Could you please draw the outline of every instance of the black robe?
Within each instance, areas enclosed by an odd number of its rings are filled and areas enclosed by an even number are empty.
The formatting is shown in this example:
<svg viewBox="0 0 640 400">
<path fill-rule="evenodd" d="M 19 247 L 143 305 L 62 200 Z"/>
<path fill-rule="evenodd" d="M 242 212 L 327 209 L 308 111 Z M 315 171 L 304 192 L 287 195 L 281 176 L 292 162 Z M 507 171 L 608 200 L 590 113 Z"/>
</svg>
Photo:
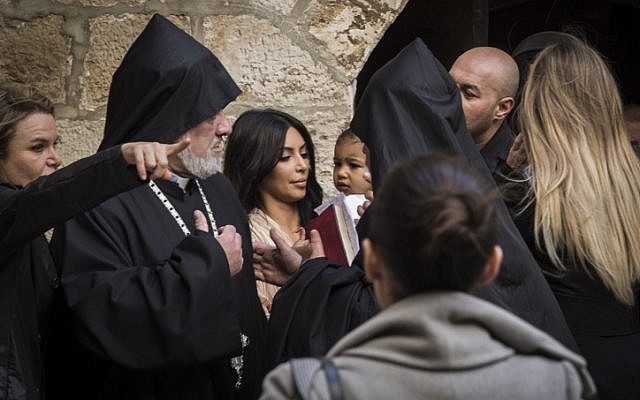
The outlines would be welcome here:
<svg viewBox="0 0 640 400">
<path fill-rule="evenodd" d="M 140 184 L 134 168 L 127 168 L 118 146 L 72 164 L 48 176 L 39 178 L 23 188 L 0 182 L 0 399 L 40 399 L 43 393 L 43 370 L 46 344 L 49 336 L 53 304 L 59 282 L 48 244 L 42 233 L 47 230 L 93 207 L 111 196 Z"/>
<path fill-rule="evenodd" d="M 219 173 L 201 183 L 218 226 L 234 225 L 243 238 L 243 271 L 231 279 L 225 253 L 211 233 L 196 232 L 192 216 L 193 209 L 205 210 L 199 193 L 192 180 L 185 193 L 175 183 L 163 181 L 156 182 L 194 234 L 186 237 L 162 203 L 147 186 L 131 190 L 105 202 L 83 216 L 70 221 L 57 231 L 53 247 L 63 267 L 63 283 L 68 305 L 72 311 L 74 333 L 80 342 L 103 361 L 93 360 L 85 355 L 93 369 L 71 397 L 78 398 L 131 399 L 223 399 L 236 397 L 251 398 L 256 387 L 259 351 L 262 347 L 264 318 L 256 292 L 252 270 L 250 236 L 246 216 L 228 180 Z M 249 336 L 250 343 L 244 350 L 243 390 L 235 394 L 236 377 L 229 365 L 229 358 L 241 354 L 240 332 Z"/>
<path fill-rule="evenodd" d="M 439 151 L 464 158 L 493 186 L 491 174 L 466 129 L 459 91 L 449 74 L 435 58 L 421 40 L 417 39 L 377 72 L 369 82 L 350 126 L 368 147 L 374 190 L 386 172 L 397 162 L 434 151 Z M 292 357 L 323 356 L 340 337 L 377 312 L 372 289 L 358 265 L 362 257 L 357 257 L 351 269 L 325 262 L 329 267 L 319 271 L 320 260 L 313 261 L 313 267 L 303 266 L 296 277 L 286 284 L 275 297 L 268 329 L 269 353 L 266 360 L 269 368 Z M 501 273 L 495 283 L 477 291 L 477 295 L 510 311 L 551 335 L 573 350 L 577 348 L 557 303 L 532 256 L 515 227 L 503 202 L 496 199 L 499 222 L 499 242 L 505 254 Z M 359 222 L 359 237 L 366 237 L 367 212 Z M 340 301 L 331 301 L 332 296 L 340 296 Z M 335 319 L 344 323 L 337 324 L 327 319 Z"/>
<path fill-rule="evenodd" d="M 374 191 L 386 172 L 397 162 L 431 152 L 442 152 L 465 159 L 489 184 L 495 186 L 492 176 L 466 128 L 459 91 L 454 81 L 421 40 L 417 39 L 374 75 L 365 92 L 350 126 L 369 148 Z M 558 305 L 540 269 L 516 228 L 502 199 L 497 196 L 496 201 L 498 220 L 498 243 L 503 249 L 504 257 L 500 272 L 494 283 L 479 290 L 475 294 L 504 308 L 549 334 L 571 349 L 577 351 L 577 347 Z"/>
<path fill-rule="evenodd" d="M 187 238 L 169 212 L 147 186 L 120 195 L 57 230 L 52 243 L 56 258 L 63 267 L 62 283 L 70 311 L 71 327 L 76 339 L 77 360 L 71 366 L 81 378 L 73 384 L 61 385 L 60 398 L 145 399 L 210 399 L 255 398 L 259 389 L 258 375 L 265 332 L 266 320 L 257 295 L 251 260 L 251 244 L 246 215 L 227 179 L 218 173 L 201 183 L 218 225 L 233 224 L 243 238 L 243 270 L 231 279 L 225 254 L 211 233 L 194 232 L 193 210 L 206 212 L 198 190 L 190 182 L 185 195 L 175 183 L 156 181 L 192 232 Z M 168 143 L 174 142 L 189 129 L 215 115 L 239 94 L 239 90 L 218 59 L 207 49 L 161 16 L 155 15 L 130 49 L 114 75 L 110 90 L 103 146 L 129 141 L 152 140 Z M 242 354 L 244 364 L 240 389 L 235 388 L 237 378 L 229 359 Z M 249 337 L 249 345 L 241 351 L 240 333 Z"/>
<path fill-rule="evenodd" d="M 595 383 L 600 399 L 640 399 L 640 357 L 638 353 L 640 346 L 640 305 L 629 306 L 620 302 L 604 284 L 592 266 L 582 264 L 561 255 L 565 270 L 561 271 L 554 265 L 546 251 L 536 245 L 534 228 L 535 210 L 535 200 L 523 210 L 521 201 L 525 198 L 531 181 L 525 179 L 520 174 L 516 174 L 517 181 L 512 185 L 506 205 L 512 210 L 515 223 L 532 253 L 540 266 L 557 300 L 580 350 L 587 363 L 588 369 Z M 635 298 L 640 297 L 640 284 L 635 287 Z"/>
</svg>

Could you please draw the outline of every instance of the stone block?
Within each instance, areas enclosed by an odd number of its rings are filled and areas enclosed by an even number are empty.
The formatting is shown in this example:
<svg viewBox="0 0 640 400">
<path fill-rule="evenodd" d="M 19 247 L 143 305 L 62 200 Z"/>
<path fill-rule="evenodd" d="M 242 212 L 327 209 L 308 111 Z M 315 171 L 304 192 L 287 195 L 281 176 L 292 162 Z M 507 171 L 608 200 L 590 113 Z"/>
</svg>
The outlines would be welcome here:
<svg viewBox="0 0 640 400">
<path fill-rule="evenodd" d="M 292 10 L 297 0 L 254 0 L 254 4 L 264 7 L 268 9 L 273 9 L 283 14 L 288 15 Z"/>
<path fill-rule="evenodd" d="M 0 17 L 0 80 L 14 80 L 30 84 L 57 103 L 63 103 L 66 99 L 65 85 L 71 69 L 71 39 L 62 33 L 63 16 L 58 15 L 51 15 L 41 18 L 35 18 L 27 22 L 19 20 Z"/>
<path fill-rule="evenodd" d="M 87 6 L 89 7 L 93 6 L 98 7 L 106 7 L 122 5 L 127 6 L 135 6 L 144 4 L 148 2 L 148 0 L 52 0 L 56 3 L 60 3 L 65 5 L 69 5 L 77 1 L 83 6 Z M 160 2 L 164 2 L 163 0 Z"/>
<path fill-rule="evenodd" d="M 89 6 L 106 7 L 119 5 L 132 6 L 141 5 L 147 3 L 147 0 L 80 0 L 80 3 L 84 6 Z"/>
<path fill-rule="evenodd" d="M 336 81 L 327 66 L 314 60 L 308 51 L 298 46 L 288 37 L 268 21 L 247 15 L 242 16 L 206 16 L 203 23 L 203 43 L 218 56 L 243 92 L 237 101 L 252 106 L 269 106 L 277 108 L 296 106 L 341 106 L 348 103 L 348 85 Z"/>
<path fill-rule="evenodd" d="M 82 92 L 80 104 L 82 109 L 92 111 L 107 105 L 109 87 L 113 74 L 121 62 L 128 49 L 142 31 L 151 17 L 149 14 L 123 14 L 118 16 L 112 15 L 105 15 L 91 19 L 89 23 L 90 36 L 89 43 L 89 49 L 85 57 L 84 70 L 81 80 Z M 187 32 L 191 33 L 189 17 L 181 16 L 169 16 L 168 19 Z"/>
<path fill-rule="evenodd" d="M 56 128 L 61 140 L 58 150 L 63 161 L 63 165 L 68 165 L 77 160 L 86 157 L 95 153 L 102 139 L 105 121 L 104 120 L 92 121 L 87 121 L 63 119 L 56 120 Z"/>
<path fill-rule="evenodd" d="M 325 46 L 337 59 L 344 72 L 350 79 L 354 79 L 361 69 L 370 53 L 383 35 L 386 29 L 395 19 L 404 0 L 365 0 L 357 1 L 331 0 L 317 0 L 310 5 L 300 23 L 302 30 L 307 30 Z"/>
<path fill-rule="evenodd" d="M 323 190 L 325 200 L 338 193 L 333 184 L 333 155 L 335 142 L 340 133 L 347 128 L 351 118 L 351 109 L 345 107 L 332 110 L 319 110 L 313 111 L 305 110 L 287 109 L 286 111 L 302 121 L 310 132 L 313 140 L 316 152 L 316 176 Z"/>
</svg>

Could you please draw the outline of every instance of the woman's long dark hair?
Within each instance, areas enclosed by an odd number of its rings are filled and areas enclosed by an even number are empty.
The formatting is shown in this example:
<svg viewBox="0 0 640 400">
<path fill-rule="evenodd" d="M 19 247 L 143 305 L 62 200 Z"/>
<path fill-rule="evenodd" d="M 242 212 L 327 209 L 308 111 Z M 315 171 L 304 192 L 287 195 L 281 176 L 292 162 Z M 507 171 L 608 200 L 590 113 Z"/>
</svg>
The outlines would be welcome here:
<svg viewBox="0 0 640 400">
<path fill-rule="evenodd" d="M 311 218 L 313 211 L 322 201 L 322 190 L 316 179 L 315 170 L 315 154 L 312 139 L 307 129 L 299 120 L 284 112 L 272 109 L 254 109 L 241 114 L 234 124 L 226 149 L 224 167 L 224 173 L 230 180 L 235 189 L 244 208 L 248 212 L 260 206 L 259 188 L 263 181 L 273 170 L 282 154 L 287 131 L 291 127 L 295 128 L 301 135 L 306 145 L 310 164 L 305 197 L 297 202 L 302 226 L 306 226 Z"/>
</svg>

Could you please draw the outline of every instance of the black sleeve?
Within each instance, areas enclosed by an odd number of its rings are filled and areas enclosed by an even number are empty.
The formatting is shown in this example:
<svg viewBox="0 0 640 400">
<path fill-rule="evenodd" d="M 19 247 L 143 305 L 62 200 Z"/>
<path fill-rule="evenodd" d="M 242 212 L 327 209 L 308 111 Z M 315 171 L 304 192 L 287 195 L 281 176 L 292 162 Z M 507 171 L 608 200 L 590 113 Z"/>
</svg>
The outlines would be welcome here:
<svg viewBox="0 0 640 400">
<path fill-rule="evenodd" d="M 364 272 L 359 268 L 343 266 L 333 263 L 325 258 L 317 258 L 306 261 L 295 276 L 291 279 L 279 290 L 274 299 L 271 316 L 269 321 L 267 339 L 269 346 L 265 354 L 266 371 L 273 369 L 280 363 L 296 357 L 322 357 L 342 337 L 377 313 L 379 309 L 371 284 L 365 279 Z"/>
<path fill-rule="evenodd" d="M 141 235 L 162 240 L 163 232 L 139 232 L 134 220 L 127 215 L 121 216 L 120 222 L 127 225 L 127 231 L 123 232 L 115 228 L 113 221 L 116 216 L 105 213 L 104 204 L 95 209 L 57 228 L 53 244 L 55 254 L 63 269 L 63 285 L 72 316 L 74 333 L 81 343 L 98 355 L 128 368 L 146 370 L 190 365 L 240 353 L 240 331 L 235 311 L 229 268 L 224 250 L 211 235 L 199 232 L 185 238 L 175 246 L 166 260 L 139 266 L 132 261 L 131 252 L 143 247 L 134 236 Z"/>
<path fill-rule="evenodd" d="M 40 177 L 22 189 L 6 184 L 0 184 L 0 253 L 9 252 L 20 245 L 33 239 L 47 230 L 99 204 L 113 195 L 132 188 L 141 183 L 133 167 L 128 168 L 121 154 L 120 145 L 78 161 L 47 176 Z"/>
</svg>

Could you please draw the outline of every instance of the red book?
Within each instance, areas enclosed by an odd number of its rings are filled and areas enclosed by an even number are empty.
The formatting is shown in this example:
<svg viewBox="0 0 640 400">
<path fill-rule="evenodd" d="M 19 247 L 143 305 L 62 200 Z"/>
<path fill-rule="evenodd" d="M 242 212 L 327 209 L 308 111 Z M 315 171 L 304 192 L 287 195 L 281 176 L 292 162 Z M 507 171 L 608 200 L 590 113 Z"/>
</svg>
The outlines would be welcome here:
<svg viewBox="0 0 640 400">
<path fill-rule="evenodd" d="M 350 265 L 359 250 L 359 242 L 355 228 L 354 220 L 350 217 L 344 195 L 340 195 L 325 204 L 317 208 L 316 211 L 321 210 L 320 214 L 309 223 L 308 232 L 315 228 L 320 233 L 326 257 L 343 265 Z"/>
</svg>

